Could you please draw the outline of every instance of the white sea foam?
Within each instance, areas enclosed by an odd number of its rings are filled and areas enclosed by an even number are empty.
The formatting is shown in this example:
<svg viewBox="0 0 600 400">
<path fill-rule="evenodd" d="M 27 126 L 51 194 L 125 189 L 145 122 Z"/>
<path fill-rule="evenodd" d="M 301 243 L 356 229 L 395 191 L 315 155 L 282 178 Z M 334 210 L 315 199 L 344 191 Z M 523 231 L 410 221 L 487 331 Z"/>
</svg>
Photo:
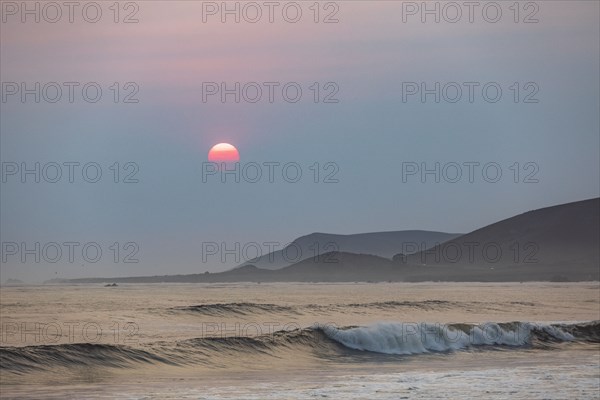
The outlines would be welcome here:
<svg viewBox="0 0 600 400">
<path fill-rule="evenodd" d="M 503 327 L 496 323 L 467 326 L 463 329 L 446 324 L 381 322 L 370 326 L 345 329 L 339 329 L 332 326 L 316 325 L 315 328 L 322 330 L 327 336 L 349 348 L 387 354 L 418 354 L 432 352 L 444 352 L 465 349 L 475 346 L 491 345 L 508 346 L 522 346 L 530 343 L 533 329 L 542 332 L 555 340 L 569 341 L 574 339 L 572 335 L 555 326 L 544 324 L 537 324 L 525 322 L 511 324 L 511 328 Z"/>
</svg>

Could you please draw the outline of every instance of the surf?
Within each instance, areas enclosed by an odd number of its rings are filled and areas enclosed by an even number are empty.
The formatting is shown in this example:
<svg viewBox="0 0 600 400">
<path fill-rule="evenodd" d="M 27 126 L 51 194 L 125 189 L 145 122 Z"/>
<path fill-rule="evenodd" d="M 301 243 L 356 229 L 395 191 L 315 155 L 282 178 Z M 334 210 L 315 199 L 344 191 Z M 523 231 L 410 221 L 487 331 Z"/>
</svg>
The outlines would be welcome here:
<svg viewBox="0 0 600 400">
<path fill-rule="evenodd" d="M 538 349 L 543 350 L 570 343 L 600 343 L 600 320 L 569 324 L 564 323 L 550 324 L 530 322 L 520 322 L 473 324 L 458 323 L 454 324 L 393 322 L 381 322 L 366 326 L 352 326 L 338 327 L 332 324 L 316 324 L 308 328 L 275 331 L 271 334 L 255 336 L 210 337 L 206 336 L 178 341 L 160 341 L 137 346 L 83 343 L 16 347 L 0 347 L 0 371 L 21 374 L 36 370 L 52 370 L 56 367 L 77 368 L 82 366 L 103 368 L 134 368 L 139 364 L 182 366 L 198 365 L 224 368 L 246 362 L 250 359 L 276 358 L 293 362 L 300 357 L 314 357 L 322 360 L 359 363 L 363 361 L 372 361 L 373 356 L 385 357 L 400 356 L 417 357 L 422 354 L 438 353 L 445 354 L 461 351 L 504 349 Z M 402 362 L 403 358 L 392 358 L 391 361 Z"/>
</svg>

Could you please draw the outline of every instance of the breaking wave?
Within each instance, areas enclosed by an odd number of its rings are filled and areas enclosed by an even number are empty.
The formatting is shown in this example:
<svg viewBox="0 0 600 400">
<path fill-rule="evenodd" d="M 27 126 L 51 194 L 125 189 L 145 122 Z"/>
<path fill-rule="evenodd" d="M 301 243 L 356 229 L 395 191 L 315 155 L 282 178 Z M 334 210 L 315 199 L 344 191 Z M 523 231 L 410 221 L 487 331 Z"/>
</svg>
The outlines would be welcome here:
<svg viewBox="0 0 600 400">
<path fill-rule="evenodd" d="M 351 349 L 387 354 L 397 354 L 401 355 L 418 354 L 433 352 L 447 352 L 483 346 L 497 346 L 512 347 L 531 346 L 539 343 L 556 342 L 567 342 L 576 340 L 575 332 L 581 333 L 578 338 L 584 341 L 597 341 L 600 326 L 597 322 L 591 332 L 571 326 L 540 324 L 525 322 L 516 322 L 512 323 L 490 323 L 479 325 L 457 324 L 405 323 L 380 323 L 366 327 L 357 327 L 344 329 L 328 326 L 315 326 L 329 338 Z"/>
<path fill-rule="evenodd" d="M 309 328 L 275 332 L 270 335 L 226 337 L 204 337 L 172 342 L 156 342 L 137 347 L 118 345 L 84 343 L 19 347 L 0 347 L 0 370 L 20 374 L 35 370 L 49 370 L 56 367 L 75 368 L 80 366 L 129 368 L 139 364 L 202 365 L 213 367 L 226 367 L 256 357 L 275 357 L 293 362 L 298 356 L 313 357 L 341 362 L 361 362 L 373 356 L 387 357 L 387 355 L 413 355 L 431 353 L 445 353 L 470 349 L 486 350 L 492 348 L 515 349 L 528 348 L 543 349 L 567 342 L 600 343 L 600 321 L 574 324 L 546 324 L 527 322 L 472 324 L 447 324 L 383 322 L 363 327 L 341 327 L 319 324 Z"/>
</svg>

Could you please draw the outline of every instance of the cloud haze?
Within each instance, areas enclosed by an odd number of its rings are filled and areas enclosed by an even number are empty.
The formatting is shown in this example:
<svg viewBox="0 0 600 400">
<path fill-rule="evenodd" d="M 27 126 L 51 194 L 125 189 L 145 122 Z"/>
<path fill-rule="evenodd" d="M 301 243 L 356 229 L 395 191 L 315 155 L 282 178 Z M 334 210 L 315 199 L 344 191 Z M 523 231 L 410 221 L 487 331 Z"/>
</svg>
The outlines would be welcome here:
<svg viewBox="0 0 600 400">
<path fill-rule="evenodd" d="M 80 82 L 72 104 L 63 98 L 55 103 L 11 96 L 1 103 L 1 162 L 43 166 L 53 162 L 62 165 L 63 178 L 55 183 L 33 181 L 33 176 L 7 175 L 2 183 L 0 211 L 2 242 L 34 243 L 99 242 L 104 255 L 97 264 L 80 260 L 51 263 L 11 255 L 2 265 L 2 281 L 13 278 L 36 281 L 60 277 L 150 275 L 224 270 L 236 263 L 201 263 L 201 242 L 236 243 L 279 241 L 283 244 L 310 232 L 352 233 L 412 229 L 466 232 L 527 210 L 599 196 L 600 191 L 599 56 L 598 2 L 538 2 L 537 23 L 516 23 L 506 7 L 499 23 L 488 23 L 477 13 L 474 23 L 421 22 L 418 15 L 402 20 L 403 2 L 337 2 L 339 23 L 314 23 L 309 3 L 301 2 L 304 18 L 294 25 L 279 17 L 272 23 L 221 23 L 216 15 L 202 19 L 203 2 L 138 1 L 137 24 L 114 23 L 106 2 L 101 22 L 20 23 L 16 16 L 4 15 L 0 33 L 1 81 L 19 83 Z M 222 182 L 212 175 L 203 182 L 202 168 L 210 148 L 219 141 L 233 143 L 239 150 L 242 163 L 263 162 L 298 163 L 303 175 L 299 182 L 290 183 L 278 168 L 273 182 Z M 468 162 L 500 165 L 503 179 L 488 183 L 479 170 L 472 183 L 464 178 L 455 183 L 418 174 L 402 176 L 407 163 L 446 166 Z M 479 82 L 473 103 L 464 96 L 455 103 L 417 94 L 402 102 L 406 82 L 435 84 Z M 264 89 L 260 102 L 221 102 L 218 94 L 203 101 L 204 82 L 257 83 Z M 84 83 L 97 82 L 104 92 L 98 103 L 85 102 L 80 93 Z M 94 184 L 81 178 L 81 165 L 94 162 L 101 166 L 102 178 Z M 280 88 L 292 81 L 302 88 L 302 98 L 296 103 L 285 101 Z M 502 99 L 494 103 L 485 100 L 480 89 L 491 81 L 503 89 Z M 125 242 L 137 244 L 139 263 L 122 263 Z M 279 82 L 273 103 L 267 101 L 264 82 Z M 73 184 L 67 180 L 65 162 L 79 162 Z M 125 96 L 135 92 L 136 103 L 123 103 Z M 118 103 L 113 102 L 115 81 L 119 86 Z M 523 181 L 533 171 L 538 183 Z M 113 263 L 115 241 L 121 251 Z M 338 182 L 323 182 L 330 172 Z M 122 182 L 129 174 L 139 182 Z M 523 102 L 531 93 L 537 103 Z M 338 103 L 323 102 L 328 94 Z M 320 19 L 332 11 L 321 9 Z M 521 10 L 521 21 L 531 10 Z M 516 103 L 515 81 L 519 91 Z"/>
</svg>

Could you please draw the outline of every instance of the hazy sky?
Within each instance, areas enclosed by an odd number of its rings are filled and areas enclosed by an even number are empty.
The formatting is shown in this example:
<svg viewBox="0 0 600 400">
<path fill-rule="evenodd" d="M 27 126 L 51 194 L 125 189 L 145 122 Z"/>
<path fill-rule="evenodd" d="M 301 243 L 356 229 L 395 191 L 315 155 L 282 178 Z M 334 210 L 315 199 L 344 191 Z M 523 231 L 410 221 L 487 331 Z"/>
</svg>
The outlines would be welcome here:
<svg viewBox="0 0 600 400">
<path fill-rule="evenodd" d="M 429 2 L 430 8 L 440 7 L 439 24 L 433 14 L 423 14 L 419 2 L 367 1 L 322 2 L 317 9 L 312 1 L 274 2 L 271 17 L 265 2 L 239 3 L 240 22 L 220 9 L 221 2 L 153 1 L 122 3 L 117 16 L 111 2 L 97 2 L 101 13 L 87 2 L 78 3 L 69 22 L 69 9 L 56 10 L 39 2 L 39 23 L 21 9 L 21 2 L 3 2 L 0 38 L 2 191 L 1 200 L 2 281 L 12 278 L 34 281 L 64 277 L 146 275 L 221 271 L 236 264 L 232 255 L 223 263 L 218 256 L 203 257 L 203 243 L 214 242 L 235 249 L 235 244 L 278 242 L 280 247 L 299 236 L 314 232 L 345 233 L 413 229 L 465 232 L 532 209 L 599 196 L 600 188 L 599 2 L 593 1 L 520 2 L 517 11 L 512 2 L 481 2 L 472 11 L 459 3 Z M 219 142 L 230 142 L 241 152 L 240 181 L 222 171 L 203 176 L 208 150 Z M 419 174 L 423 167 L 433 171 L 438 163 L 440 176 Z M 39 184 L 34 172 L 21 176 L 23 168 L 34 170 L 39 162 Z M 221 83 L 230 91 L 221 102 Z M 239 103 L 235 103 L 235 82 L 239 82 Z M 98 86 L 103 95 L 94 102 Z M 503 95 L 495 101 L 498 87 Z M 95 262 L 98 247 L 103 253 Z"/>
</svg>

